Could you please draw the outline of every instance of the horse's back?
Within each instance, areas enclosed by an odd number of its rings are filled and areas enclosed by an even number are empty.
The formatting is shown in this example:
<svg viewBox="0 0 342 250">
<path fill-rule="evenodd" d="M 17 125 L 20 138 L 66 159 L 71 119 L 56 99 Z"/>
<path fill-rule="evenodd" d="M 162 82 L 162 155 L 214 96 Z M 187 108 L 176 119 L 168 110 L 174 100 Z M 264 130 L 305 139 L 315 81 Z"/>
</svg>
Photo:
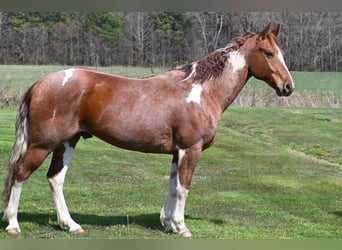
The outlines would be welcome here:
<svg viewBox="0 0 342 250">
<path fill-rule="evenodd" d="M 203 136 L 206 130 L 202 127 L 211 127 L 211 115 L 204 107 L 206 102 L 203 98 L 200 104 L 189 99 L 189 95 L 193 90 L 193 85 L 180 81 L 184 76 L 182 71 L 172 71 L 163 73 L 147 79 L 137 79 L 117 76 L 86 69 L 75 69 L 70 69 L 53 73 L 41 79 L 34 87 L 34 92 L 32 97 L 30 117 L 30 126 L 35 128 L 32 132 L 32 140 L 54 146 L 73 137 L 76 133 L 85 133 L 94 135 L 114 145 L 129 149 L 148 152 L 173 152 L 178 144 L 184 146 L 190 145 Z M 209 137 L 213 137 L 211 131 Z"/>
</svg>

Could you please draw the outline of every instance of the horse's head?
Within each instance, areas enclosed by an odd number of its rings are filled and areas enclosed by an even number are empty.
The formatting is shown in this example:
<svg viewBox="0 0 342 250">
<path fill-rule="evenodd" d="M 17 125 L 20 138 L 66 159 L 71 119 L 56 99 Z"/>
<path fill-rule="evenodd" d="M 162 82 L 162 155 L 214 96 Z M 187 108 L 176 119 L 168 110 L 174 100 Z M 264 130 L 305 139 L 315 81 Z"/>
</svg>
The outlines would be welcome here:
<svg viewBox="0 0 342 250">
<path fill-rule="evenodd" d="M 253 44 L 251 44 L 250 50 L 247 57 L 249 68 L 250 74 L 257 78 L 266 82 L 273 88 L 274 88 L 279 96 L 289 96 L 293 92 L 294 88 L 294 83 L 289 71 L 285 63 L 283 56 L 284 52 L 280 49 L 277 38 L 280 28 L 279 24 L 270 32 L 271 23 L 269 23 L 260 34 L 256 35 L 256 39 L 251 39 Z"/>
</svg>

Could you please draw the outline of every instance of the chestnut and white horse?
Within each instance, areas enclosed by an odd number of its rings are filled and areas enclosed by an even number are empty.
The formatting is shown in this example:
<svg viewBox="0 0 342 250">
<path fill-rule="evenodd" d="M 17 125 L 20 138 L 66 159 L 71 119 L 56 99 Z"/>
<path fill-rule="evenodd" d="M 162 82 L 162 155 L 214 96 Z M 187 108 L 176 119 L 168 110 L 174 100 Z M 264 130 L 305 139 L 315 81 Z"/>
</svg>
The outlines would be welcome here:
<svg viewBox="0 0 342 250">
<path fill-rule="evenodd" d="M 19 111 L 16 127 L 16 137 L 10 160 L 4 193 L 4 202 L 5 208 L 4 217 L 9 223 L 6 229 L 8 233 L 15 234 L 20 232 L 17 216 L 20 196 L 24 183 L 52 151 L 53 155 L 47 175 L 56 207 L 58 220 L 61 228 L 77 233 L 82 233 L 84 229 L 70 217 L 63 193 L 63 185 L 66 174 L 71 162 L 73 152 L 79 139 L 95 136 L 113 145 L 130 150 L 152 153 L 164 153 L 173 155 L 167 200 L 160 213 L 160 220 L 166 231 L 177 233 L 189 238 L 191 234 L 184 221 L 184 211 L 192 177 L 203 150 L 208 148 L 213 144 L 222 114 L 228 106 L 232 103 L 244 86 L 249 78 L 253 76 L 266 82 L 274 89 L 279 96 L 289 96 L 294 88 L 294 83 L 283 58 L 283 52 L 279 46 L 277 38 L 280 28 L 279 24 L 271 31 L 269 23 L 259 34 L 249 33 L 235 39 L 225 47 L 217 50 L 203 58 L 190 64 L 144 79 L 136 79 L 102 73 L 88 69 L 74 68 L 49 74 L 38 81 L 25 93 Z"/>
</svg>

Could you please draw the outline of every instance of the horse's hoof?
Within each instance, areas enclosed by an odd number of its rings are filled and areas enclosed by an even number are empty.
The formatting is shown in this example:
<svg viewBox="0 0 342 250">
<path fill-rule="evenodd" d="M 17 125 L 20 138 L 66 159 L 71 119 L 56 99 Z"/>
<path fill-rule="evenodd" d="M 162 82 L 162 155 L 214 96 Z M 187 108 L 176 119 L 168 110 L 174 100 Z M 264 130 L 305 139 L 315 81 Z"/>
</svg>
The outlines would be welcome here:
<svg viewBox="0 0 342 250">
<path fill-rule="evenodd" d="M 7 233 L 12 235 L 16 235 L 20 233 L 21 233 L 21 232 L 20 228 L 9 228 L 11 229 L 6 229 Z"/>
<path fill-rule="evenodd" d="M 191 238 L 192 237 L 192 233 L 189 231 L 184 231 L 186 232 L 181 233 L 181 237 L 182 236 L 185 238 Z"/>
<path fill-rule="evenodd" d="M 81 228 L 78 228 L 74 230 L 70 231 L 71 232 L 75 234 L 83 234 L 84 232 L 83 228 L 79 227 Z"/>
</svg>

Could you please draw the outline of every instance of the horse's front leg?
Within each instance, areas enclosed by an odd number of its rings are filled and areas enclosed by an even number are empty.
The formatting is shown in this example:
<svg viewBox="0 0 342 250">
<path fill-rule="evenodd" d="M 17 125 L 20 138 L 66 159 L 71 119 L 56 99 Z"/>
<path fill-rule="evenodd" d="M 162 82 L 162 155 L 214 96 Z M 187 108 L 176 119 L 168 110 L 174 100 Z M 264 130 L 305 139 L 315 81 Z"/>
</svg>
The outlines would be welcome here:
<svg viewBox="0 0 342 250">
<path fill-rule="evenodd" d="M 203 144 L 199 143 L 185 150 L 179 149 L 177 153 L 174 154 L 172 164 L 171 172 L 170 176 L 169 189 L 168 194 L 166 202 L 161 211 L 160 215 L 160 219 L 162 224 L 165 228 L 166 232 L 177 233 L 185 237 L 191 237 L 192 235 L 190 231 L 186 226 L 184 220 L 184 213 L 186 201 L 188 194 L 190 186 L 193 173 L 196 167 L 202 151 L 202 145 Z"/>
</svg>

